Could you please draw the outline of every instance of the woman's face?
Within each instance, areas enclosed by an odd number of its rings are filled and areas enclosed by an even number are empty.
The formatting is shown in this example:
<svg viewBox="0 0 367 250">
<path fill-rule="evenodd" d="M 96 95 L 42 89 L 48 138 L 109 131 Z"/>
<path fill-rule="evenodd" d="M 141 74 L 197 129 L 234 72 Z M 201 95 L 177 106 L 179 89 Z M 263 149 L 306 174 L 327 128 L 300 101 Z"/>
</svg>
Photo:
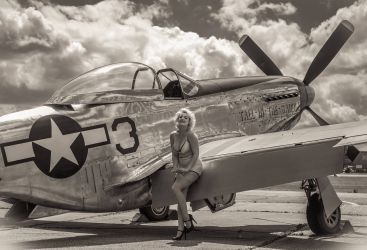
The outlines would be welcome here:
<svg viewBox="0 0 367 250">
<path fill-rule="evenodd" d="M 177 118 L 177 122 L 178 126 L 183 126 L 187 127 L 189 125 L 190 119 L 189 115 L 186 113 L 180 113 Z"/>
</svg>

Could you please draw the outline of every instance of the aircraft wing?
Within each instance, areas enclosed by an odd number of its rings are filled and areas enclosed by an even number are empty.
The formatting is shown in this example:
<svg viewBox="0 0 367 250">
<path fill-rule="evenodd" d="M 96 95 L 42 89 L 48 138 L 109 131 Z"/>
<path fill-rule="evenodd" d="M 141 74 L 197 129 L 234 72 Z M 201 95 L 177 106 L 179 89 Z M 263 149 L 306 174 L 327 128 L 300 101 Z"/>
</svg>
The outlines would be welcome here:
<svg viewBox="0 0 367 250">
<path fill-rule="evenodd" d="M 355 122 L 332 125 L 319 127 L 315 127 L 296 130 L 291 130 L 243 137 L 231 138 L 205 144 L 201 148 L 201 156 L 205 159 L 209 159 L 226 155 L 243 154 L 249 154 L 263 152 L 271 150 L 300 147 L 299 146 L 311 144 L 318 144 L 329 141 L 337 141 L 335 147 L 351 145 L 356 145 L 356 146 L 367 143 L 367 121 L 358 121 L 360 122 Z"/>
<path fill-rule="evenodd" d="M 311 178 L 322 177 L 342 172 L 347 145 L 353 145 L 358 150 L 367 149 L 367 126 L 366 121 L 355 122 L 280 132 L 225 139 L 204 144 L 200 148 L 201 157 L 204 163 L 204 172 L 199 181 L 193 184 L 188 194 L 188 200 L 198 200 L 222 194 L 226 194 L 264 187 Z M 152 179 L 153 187 L 153 207 L 165 204 L 173 204 L 175 200 L 172 192 L 167 192 L 172 184 L 174 178 L 168 169 L 155 172 Z"/>
</svg>

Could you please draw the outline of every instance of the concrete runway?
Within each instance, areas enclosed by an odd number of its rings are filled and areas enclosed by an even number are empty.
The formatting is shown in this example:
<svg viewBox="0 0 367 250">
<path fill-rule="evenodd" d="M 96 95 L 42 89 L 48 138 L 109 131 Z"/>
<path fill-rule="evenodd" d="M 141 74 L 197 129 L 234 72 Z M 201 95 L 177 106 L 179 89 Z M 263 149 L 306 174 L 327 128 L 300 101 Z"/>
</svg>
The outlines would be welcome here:
<svg viewBox="0 0 367 250">
<path fill-rule="evenodd" d="M 187 241 L 172 241 L 171 237 L 175 235 L 177 221 L 168 221 L 152 223 L 132 224 L 131 220 L 137 211 L 110 213 L 68 213 L 41 219 L 25 221 L 17 224 L 7 222 L 3 217 L 6 211 L 0 208 L 0 249 L 53 249 L 57 248 L 70 249 L 144 249 L 178 248 L 187 247 L 199 249 L 356 249 L 366 249 L 367 243 L 367 193 L 339 193 L 340 198 L 345 202 L 342 206 L 343 231 L 337 235 L 321 237 L 315 236 L 307 226 L 305 213 L 306 197 L 302 191 L 281 191 L 279 187 L 274 190 L 258 190 L 244 192 L 237 194 L 237 200 L 234 206 L 213 214 L 207 209 L 202 209 L 193 214 L 198 222 L 197 231 L 190 233 Z"/>
</svg>

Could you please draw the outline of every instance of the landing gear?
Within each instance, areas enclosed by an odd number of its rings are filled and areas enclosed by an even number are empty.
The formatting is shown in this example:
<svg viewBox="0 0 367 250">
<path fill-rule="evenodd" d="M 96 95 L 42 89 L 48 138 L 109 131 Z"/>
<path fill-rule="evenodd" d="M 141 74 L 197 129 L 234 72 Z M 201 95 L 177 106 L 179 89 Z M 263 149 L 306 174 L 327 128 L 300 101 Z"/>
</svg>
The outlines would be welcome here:
<svg viewBox="0 0 367 250">
<path fill-rule="evenodd" d="M 309 179 L 302 182 L 302 187 L 305 191 L 308 199 L 307 210 L 306 208 L 307 221 L 311 231 L 318 235 L 333 234 L 340 232 L 341 213 L 340 206 L 336 208 L 334 212 L 328 217 L 326 215 L 323 203 L 319 193 L 317 191 L 317 183 L 316 179 Z"/>
<path fill-rule="evenodd" d="M 157 208 L 154 208 L 150 206 L 147 207 L 139 208 L 140 213 L 146 216 L 149 220 L 154 221 L 159 221 L 164 220 L 167 218 L 169 210 L 169 206 L 165 206 Z"/>
</svg>

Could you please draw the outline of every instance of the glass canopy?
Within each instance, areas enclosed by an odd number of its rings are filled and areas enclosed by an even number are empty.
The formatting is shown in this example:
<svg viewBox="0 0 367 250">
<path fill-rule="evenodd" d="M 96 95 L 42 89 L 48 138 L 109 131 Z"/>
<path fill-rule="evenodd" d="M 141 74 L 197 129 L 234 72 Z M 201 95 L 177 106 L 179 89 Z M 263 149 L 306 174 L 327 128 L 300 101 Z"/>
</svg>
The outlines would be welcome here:
<svg viewBox="0 0 367 250">
<path fill-rule="evenodd" d="M 86 73 L 74 79 L 62 88 L 54 93 L 51 99 L 58 97 L 62 97 L 76 95 L 103 92 L 108 92 L 116 90 L 146 89 L 151 89 L 158 88 L 158 84 L 156 80 L 154 70 L 148 66 L 138 63 L 119 63 L 97 68 Z"/>
</svg>

